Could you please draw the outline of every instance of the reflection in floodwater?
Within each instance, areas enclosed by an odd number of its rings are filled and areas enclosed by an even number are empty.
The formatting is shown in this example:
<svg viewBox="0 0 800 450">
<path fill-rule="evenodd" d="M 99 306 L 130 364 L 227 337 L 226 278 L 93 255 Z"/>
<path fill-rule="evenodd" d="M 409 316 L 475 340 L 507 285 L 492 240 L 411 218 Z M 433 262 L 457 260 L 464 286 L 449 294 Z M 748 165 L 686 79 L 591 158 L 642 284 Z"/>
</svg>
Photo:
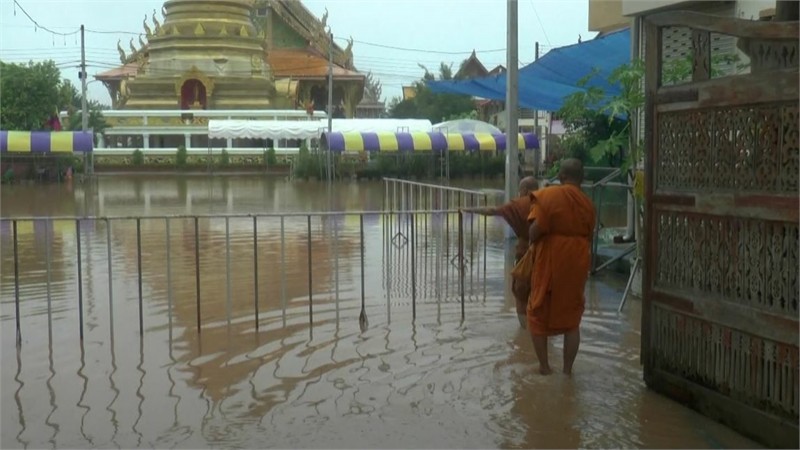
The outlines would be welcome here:
<svg viewBox="0 0 800 450">
<path fill-rule="evenodd" d="M 258 232 L 254 237 L 252 217 L 228 220 L 208 219 L 199 219 L 197 236 L 193 220 L 141 220 L 143 336 L 139 336 L 139 297 L 136 223 L 131 221 L 85 221 L 80 224 L 85 339 L 80 344 L 75 222 L 20 223 L 19 244 L 22 343 L 16 347 L 12 234 L 2 230 L 0 278 L 2 351 L 2 448 L 80 447 L 372 447 L 446 448 L 609 447 L 752 447 L 754 443 L 644 388 L 639 361 L 639 303 L 631 301 L 622 315 L 615 313 L 623 282 L 610 275 L 590 280 L 581 352 L 572 379 L 534 375 L 535 359 L 528 335 L 518 328 L 513 300 L 505 290 L 510 253 L 499 221 L 478 219 L 464 221 L 464 321 L 461 317 L 461 275 L 459 271 L 457 215 L 409 217 L 365 215 L 364 284 L 369 327 L 362 333 L 357 322 L 361 306 L 361 258 L 358 216 L 312 216 L 310 232 L 306 218 L 257 218 Z M 200 332 L 198 326 L 196 273 L 200 269 Z M 51 254 L 49 276 L 43 256 Z M 51 245 L 43 248 L 45 232 Z"/>
</svg>

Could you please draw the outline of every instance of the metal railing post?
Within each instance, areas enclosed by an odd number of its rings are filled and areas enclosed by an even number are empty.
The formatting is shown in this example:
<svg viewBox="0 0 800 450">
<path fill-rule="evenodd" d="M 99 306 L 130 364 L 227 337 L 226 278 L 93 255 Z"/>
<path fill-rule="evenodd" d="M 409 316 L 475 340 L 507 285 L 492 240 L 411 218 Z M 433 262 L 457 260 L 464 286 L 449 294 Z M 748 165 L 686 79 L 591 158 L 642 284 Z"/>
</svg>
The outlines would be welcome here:
<svg viewBox="0 0 800 450">
<path fill-rule="evenodd" d="M 143 303 L 142 268 L 141 232 L 141 219 L 137 218 L 136 221 L 136 231 L 137 253 L 137 267 L 138 289 L 139 326 L 140 336 L 141 338 L 143 335 Z"/>
<path fill-rule="evenodd" d="M 333 216 L 333 231 L 334 269 L 334 288 L 335 302 L 337 317 L 338 319 L 339 309 L 339 266 L 338 243 L 338 223 L 337 216 Z"/>
<path fill-rule="evenodd" d="M 465 316 L 465 285 L 464 262 L 464 234 L 463 213 L 459 212 L 458 215 L 458 246 L 459 278 L 461 306 L 461 317 L 463 322 Z"/>
<path fill-rule="evenodd" d="M 312 249 L 311 226 L 311 215 L 307 215 L 307 253 L 308 265 L 307 269 L 308 277 L 308 284 L 309 306 L 309 324 L 313 326 L 313 294 L 312 271 Z"/>
<path fill-rule="evenodd" d="M 195 267 L 196 289 L 196 324 L 198 333 L 201 333 L 201 295 L 200 272 L 200 262 L 199 251 L 200 247 L 199 234 L 199 226 L 198 217 L 194 217 L 195 255 Z"/>
<path fill-rule="evenodd" d="M 80 340 L 82 343 L 84 338 L 83 299 L 82 272 L 82 256 L 81 249 L 80 226 L 80 219 L 75 219 L 76 233 L 76 242 L 77 264 L 77 278 L 78 296 L 79 330 Z M 16 251 L 16 241 L 15 243 L 15 253 Z"/>
<path fill-rule="evenodd" d="M 484 242 L 483 247 L 483 279 L 486 280 L 487 268 L 487 256 L 488 238 L 487 223 L 488 217 L 484 215 L 483 218 L 483 238 Z M 484 207 L 488 207 L 488 195 L 484 194 Z"/>
<path fill-rule="evenodd" d="M 285 220 L 284 216 L 280 216 L 280 228 L 281 250 L 281 283 L 280 281 L 281 289 L 281 296 L 282 312 L 283 326 L 286 326 L 286 275 L 285 242 Z"/>
<path fill-rule="evenodd" d="M 15 321 L 17 345 L 21 346 L 21 328 L 20 305 L 20 286 L 19 279 L 18 234 L 18 227 L 17 220 L 12 220 L 13 242 L 14 275 L 15 301 Z"/>
<path fill-rule="evenodd" d="M 225 217 L 225 239 L 226 273 L 226 318 L 228 327 L 230 328 L 232 311 L 231 282 L 230 251 L 231 253 L 230 244 L 230 223 L 229 217 Z"/>
<path fill-rule="evenodd" d="M 46 293 L 47 309 L 48 335 L 51 343 L 52 341 L 52 307 L 51 284 L 51 256 L 50 227 L 53 223 L 49 218 L 44 221 L 45 225 L 45 230 L 44 242 L 45 250 L 46 272 Z"/>
<path fill-rule="evenodd" d="M 109 306 L 110 328 L 110 335 L 112 342 L 114 338 L 114 330 L 113 326 L 114 322 L 113 309 L 113 289 L 112 266 L 112 256 L 111 225 L 111 221 L 106 218 L 107 251 L 108 275 L 109 297 Z"/>
<path fill-rule="evenodd" d="M 171 257 L 171 234 L 170 219 L 166 218 L 165 222 L 166 242 L 166 252 L 167 290 L 168 312 L 168 318 L 170 342 L 172 341 L 172 330 L 173 326 L 172 322 L 173 308 L 172 300 Z"/>
<path fill-rule="evenodd" d="M 411 212 L 410 235 L 411 275 L 412 304 L 412 318 L 416 319 L 416 253 L 415 249 L 416 245 L 415 237 L 415 230 L 416 214 Z"/>
<path fill-rule="evenodd" d="M 253 216 L 253 239 L 254 245 L 253 249 L 254 261 L 254 302 L 255 324 L 256 331 L 259 329 L 259 287 L 258 280 L 259 276 L 258 263 L 258 220 L 257 216 Z"/>
</svg>

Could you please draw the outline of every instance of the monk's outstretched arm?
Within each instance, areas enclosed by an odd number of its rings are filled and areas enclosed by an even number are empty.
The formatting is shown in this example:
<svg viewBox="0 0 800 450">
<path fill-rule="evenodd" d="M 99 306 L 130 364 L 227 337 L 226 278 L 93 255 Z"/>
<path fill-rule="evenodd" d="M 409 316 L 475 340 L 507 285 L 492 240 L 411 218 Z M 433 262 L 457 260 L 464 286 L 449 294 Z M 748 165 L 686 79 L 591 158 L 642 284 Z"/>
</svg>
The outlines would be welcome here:
<svg viewBox="0 0 800 450">
<path fill-rule="evenodd" d="M 485 207 L 481 208 L 477 207 L 475 208 L 462 208 L 461 211 L 468 213 L 490 216 L 494 216 L 499 214 L 498 209 L 490 207 Z"/>
</svg>

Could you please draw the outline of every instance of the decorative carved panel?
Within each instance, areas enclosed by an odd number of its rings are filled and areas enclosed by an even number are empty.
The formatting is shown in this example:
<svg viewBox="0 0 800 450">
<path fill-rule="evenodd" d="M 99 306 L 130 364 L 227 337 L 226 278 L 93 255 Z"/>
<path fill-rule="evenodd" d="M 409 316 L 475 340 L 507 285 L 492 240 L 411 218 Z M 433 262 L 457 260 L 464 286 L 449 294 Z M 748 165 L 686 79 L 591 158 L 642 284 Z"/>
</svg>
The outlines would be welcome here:
<svg viewBox="0 0 800 450">
<path fill-rule="evenodd" d="M 783 344 L 655 306 L 653 310 L 653 367 L 694 382 L 752 406 L 789 418 L 797 418 L 799 384 L 797 347 Z"/>
<path fill-rule="evenodd" d="M 800 231 L 797 223 L 785 222 L 771 222 L 753 219 L 660 211 L 656 215 L 657 231 L 657 252 L 654 285 L 663 290 L 677 289 L 693 291 L 729 302 L 759 309 L 793 319 L 798 316 L 798 278 L 797 273 L 800 262 L 798 251 Z"/>
<path fill-rule="evenodd" d="M 659 115 L 658 140 L 659 155 L 655 172 L 657 190 L 690 191 L 705 188 L 743 192 L 762 192 L 796 194 L 798 190 L 798 171 L 800 167 L 800 151 L 798 147 L 798 103 L 789 103 L 674 112 L 666 112 Z"/>
<path fill-rule="evenodd" d="M 798 55 L 798 43 L 796 40 L 792 42 L 786 42 L 763 40 L 741 39 L 737 46 L 750 58 L 751 68 L 752 72 L 759 72 L 784 69 L 789 68 L 797 68 L 800 61 L 800 55 Z"/>
</svg>

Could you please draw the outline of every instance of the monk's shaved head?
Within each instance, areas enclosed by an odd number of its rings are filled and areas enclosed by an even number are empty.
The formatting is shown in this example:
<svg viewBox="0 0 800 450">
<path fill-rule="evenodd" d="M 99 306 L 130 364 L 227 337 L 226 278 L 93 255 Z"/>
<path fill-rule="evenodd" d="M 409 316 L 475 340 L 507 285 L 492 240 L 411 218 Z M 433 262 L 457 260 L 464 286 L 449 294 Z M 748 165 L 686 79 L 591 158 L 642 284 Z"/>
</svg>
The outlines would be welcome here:
<svg viewBox="0 0 800 450">
<path fill-rule="evenodd" d="M 528 176 L 520 180 L 519 187 L 519 192 L 520 196 L 525 196 L 532 192 L 536 191 L 539 187 L 538 181 L 532 176 Z"/>
<path fill-rule="evenodd" d="M 562 161 L 560 165 L 559 178 L 562 184 L 570 183 L 579 185 L 583 182 L 584 176 L 583 163 L 578 159 L 570 158 Z"/>
</svg>

